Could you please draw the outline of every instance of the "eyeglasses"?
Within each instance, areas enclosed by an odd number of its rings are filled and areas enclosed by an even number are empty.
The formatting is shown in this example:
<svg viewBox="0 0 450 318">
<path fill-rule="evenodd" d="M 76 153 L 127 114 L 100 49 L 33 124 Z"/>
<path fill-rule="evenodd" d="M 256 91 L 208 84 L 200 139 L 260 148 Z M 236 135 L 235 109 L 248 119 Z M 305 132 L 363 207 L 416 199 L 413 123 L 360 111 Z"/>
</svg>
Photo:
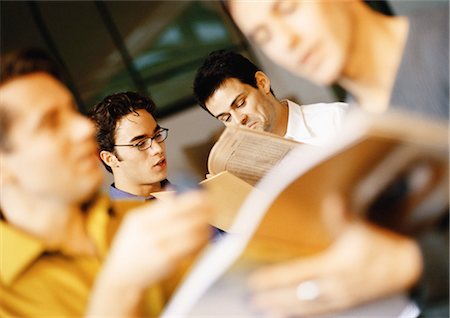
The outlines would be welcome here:
<svg viewBox="0 0 450 318">
<path fill-rule="evenodd" d="M 138 149 L 139 151 L 143 151 L 151 147 L 152 146 L 152 142 L 155 141 L 159 143 L 163 142 L 168 136 L 168 130 L 170 129 L 165 128 L 161 128 L 152 136 L 154 137 L 147 137 L 141 140 L 134 144 L 118 145 L 113 145 L 116 147 L 134 147 Z"/>
</svg>

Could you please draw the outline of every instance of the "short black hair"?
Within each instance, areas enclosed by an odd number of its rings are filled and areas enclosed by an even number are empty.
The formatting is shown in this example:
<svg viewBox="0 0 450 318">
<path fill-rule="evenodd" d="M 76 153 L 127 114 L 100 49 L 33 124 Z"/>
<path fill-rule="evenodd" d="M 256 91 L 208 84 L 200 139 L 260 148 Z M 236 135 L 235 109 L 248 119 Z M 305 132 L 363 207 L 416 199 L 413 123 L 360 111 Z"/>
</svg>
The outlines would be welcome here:
<svg viewBox="0 0 450 318">
<path fill-rule="evenodd" d="M 205 103 L 224 82 L 226 80 L 230 78 L 234 78 L 245 84 L 247 84 L 257 88 L 255 73 L 262 70 L 253 63 L 242 55 L 229 50 L 217 50 L 210 53 L 204 61 L 202 66 L 198 69 L 194 81 L 194 93 L 200 106 L 209 112 L 206 107 Z"/>
<path fill-rule="evenodd" d="M 64 84 L 60 65 L 43 50 L 36 48 L 22 48 L 1 55 L 0 62 L 0 86 L 4 85 L 7 82 L 22 76 L 41 72 L 49 74 Z M 0 151 L 10 151 L 12 148 L 8 138 L 8 134 L 11 129 L 13 123 L 14 115 L 12 110 L 8 110 L 0 104 Z"/>
<path fill-rule="evenodd" d="M 95 105 L 89 115 L 90 118 L 95 122 L 96 128 L 96 137 L 99 148 L 99 151 L 108 151 L 114 153 L 114 149 L 116 133 L 117 123 L 123 117 L 131 113 L 137 114 L 137 110 L 144 109 L 153 116 L 156 109 L 156 106 L 152 99 L 148 97 L 135 92 L 122 92 L 107 96 L 100 102 Z M 111 168 L 102 161 L 102 162 L 107 170 L 112 173 Z"/>
</svg>

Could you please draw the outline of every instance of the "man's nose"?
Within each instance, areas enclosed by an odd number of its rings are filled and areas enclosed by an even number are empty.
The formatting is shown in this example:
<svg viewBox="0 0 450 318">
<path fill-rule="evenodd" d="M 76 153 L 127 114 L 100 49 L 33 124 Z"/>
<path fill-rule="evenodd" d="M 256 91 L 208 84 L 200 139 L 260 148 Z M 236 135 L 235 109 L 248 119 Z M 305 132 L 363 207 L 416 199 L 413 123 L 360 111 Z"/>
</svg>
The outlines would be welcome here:
<svg viewBox="0 0 450 318">
<path fill-rule="evenodd" d="M 153 154 L 155 154 L 162 153 L 163 149 L 160 143 L 154 140 L 152 140 L 152 142 L 151 146 L 148 150 Z M 160 142 L 162 143 L 165 141 Z"/>
<path fill-rule="evenodd" d="M 72 129 L 73 138 L 78 141 L 89 139 L 93 139 L 95 135 L 95 126 L 93 122 L 86 117 L 74 111 L 71 115 L 72 117 L 71 125 Z"/>
<path fill-rule="evenodd" d="M 232 111 L 231 114 L 233 121 L 238 125 L 244 125 L 246 124 L 248 120 L 248 116 L 247 115 L 236 111 Z"/>
<path fill-rule="evenodd" d="M 288 24 L 285 20 L 285 17 L 277 15 L 274 18 L 276 22 L 271 26 L 274 28 L 274 34 L 280 34 L 284 35 L 284 43 L 288 49 L 295 49 L 299 44 L 301 40 L 299 33 L 292 29 L 292 26 Z"/>
</svg>

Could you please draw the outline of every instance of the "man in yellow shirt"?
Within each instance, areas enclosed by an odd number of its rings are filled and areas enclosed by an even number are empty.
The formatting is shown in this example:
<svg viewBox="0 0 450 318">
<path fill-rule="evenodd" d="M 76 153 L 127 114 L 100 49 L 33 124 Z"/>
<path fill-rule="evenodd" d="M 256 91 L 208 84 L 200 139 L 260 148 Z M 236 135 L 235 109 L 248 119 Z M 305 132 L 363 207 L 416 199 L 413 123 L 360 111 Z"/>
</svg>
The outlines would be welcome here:
<svg viewBox="0 0 450 318">
<path fill-rule="evenodd" d="M 140 315 L 157 316 L 165 300 L 163 290 L 158 289 L 158 283 L 176 270 L 182 260 L 196 251 L 207 241 L 209 230 L 207 223 L 210 209 L 201 194 L 188 194 L 167 202 L 158 202 L 150 206 L 142 206 L 128 213 L 120 224 L 121 216 L 98 191 L 102 178 L 98 158 L 93 124 L 77 112 L 72 95 L 59 80 L 55 69 L 41 53 L 32 51 L 21 51 L 2 57 L 0 75 L 0 167 L 1 171 L 0 272 L 0 317 L 27 317 L 113 315 L 122 317 Z"/>
</svg>

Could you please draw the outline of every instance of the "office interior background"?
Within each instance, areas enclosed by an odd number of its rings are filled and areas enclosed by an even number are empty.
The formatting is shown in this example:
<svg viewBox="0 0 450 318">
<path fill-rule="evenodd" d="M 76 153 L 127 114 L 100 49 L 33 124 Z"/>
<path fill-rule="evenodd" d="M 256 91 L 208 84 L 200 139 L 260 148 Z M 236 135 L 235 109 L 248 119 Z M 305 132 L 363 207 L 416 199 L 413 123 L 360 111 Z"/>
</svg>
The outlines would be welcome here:
<svg viewBox="0 0 450 318">
<path fill-rule="evenodd" d="M 80 110 L 85 113 L 96 103 L 109 94 L 122 91 L 137 91 L 151 96 L 158 106 L 157 116 L 161 126 L 169 128 L 169 137 L 166 142 L 169 174 L 182 171 L 192 171 L 199 179 L 203 179 L 206 172 L 206 159 L 213 140 L 224 127 L 196 104 L 192 91 L 192 83 L 196 70 L 210 51 L 223 48 L 235 50 L 247 56 L 262 68 L 271 78 L 273 90 L 278 98 L 290 98 L 304 104 L 340 100 L 343 96 L 334 88 L 317 86 L 296 77 L 271 62 L 255 47 L 248 43 L 224 11 L 219 1 L 8 1 L 1 0 L 0 4 L 1 22 L 1 39 L 0 48 L 2 53 L 21 47 L 37 47 L 46 50 L 63 65 L 68 75 L 69 84 L 76 97 Z M 387 1 L 394 14 L 401 15 L 418 8 L 445 4 L 447 0 L 435 1 L 420 1 L 399 0 Z M 111 182 L 111 177 L 106 177 L 105 186 Z"/>
</svg>

